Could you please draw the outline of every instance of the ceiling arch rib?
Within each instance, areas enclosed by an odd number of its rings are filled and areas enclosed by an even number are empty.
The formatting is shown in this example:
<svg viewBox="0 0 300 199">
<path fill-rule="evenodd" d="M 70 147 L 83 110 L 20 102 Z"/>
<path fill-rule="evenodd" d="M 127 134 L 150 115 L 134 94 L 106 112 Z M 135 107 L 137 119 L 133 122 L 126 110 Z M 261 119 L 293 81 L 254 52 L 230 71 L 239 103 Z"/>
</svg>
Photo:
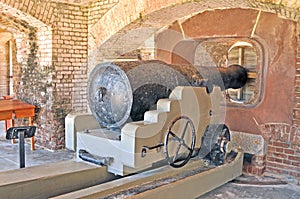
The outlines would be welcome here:
<svg viewBox="0 0 300 199">
<path fill-rule="evenodd" d="M 29 15 L 24 14 L 23 12 L 19 10 L 1 2 L 0 3 L 0 11 L 1 17 L 5 17 L 11 20 L 16 20 L 20 21 L 23 26 L 27 26 L 39 28 L 42 27 L 47 27 L 47 25 L 39 20 Z"/>
</svg>

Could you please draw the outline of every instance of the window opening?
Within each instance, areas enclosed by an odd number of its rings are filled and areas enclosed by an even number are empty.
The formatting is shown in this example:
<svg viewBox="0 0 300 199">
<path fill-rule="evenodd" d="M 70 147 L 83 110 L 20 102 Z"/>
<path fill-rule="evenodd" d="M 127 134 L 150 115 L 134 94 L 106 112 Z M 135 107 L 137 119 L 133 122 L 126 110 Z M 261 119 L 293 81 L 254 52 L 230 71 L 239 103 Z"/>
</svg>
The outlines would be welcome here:
<svg viewBox="0 0 300 199">
<path fill-rule="evenodd" d="M 230 89 L 226 90 L 227 97 L 228 97 L 231 102 L 235 103 L 239 103 L 246 104 L 253 103 L 253 99 L 254 101 L 256 96 L 255 96 L 257 85 L 256 87 L 257 81 L 256 82 L 257 77 L 257 73 L 259 72 L 257 51 L 256 50 L 251 43 L 238 41 L 229 48 L 228 53 L 228 65 L 237 64 L 244 66 L 248 71 L 248 81 L 245 86 L 239 89 Z"/>
<path fill-rule="evenodd" d="M 198 39 L 198 45 L 195 51 L 194 60 L 194 66 L 223 67 L 227 67 L 234 64 L 238 64 L 244 66 L 248 71 L 248 81 L 244 87 L 240 89 L 229 89 L 224 92 L 228 105 L 247 106 L 252 106 L 256 104 L 260 100 L 262 84 L 262 79 L 263 73 L 262 69 L 263 61 L 263 53 L 261 45 L 253 39 L 245 38 L 236 38 L 232 37 L 228 38 Z"/>
</svg>

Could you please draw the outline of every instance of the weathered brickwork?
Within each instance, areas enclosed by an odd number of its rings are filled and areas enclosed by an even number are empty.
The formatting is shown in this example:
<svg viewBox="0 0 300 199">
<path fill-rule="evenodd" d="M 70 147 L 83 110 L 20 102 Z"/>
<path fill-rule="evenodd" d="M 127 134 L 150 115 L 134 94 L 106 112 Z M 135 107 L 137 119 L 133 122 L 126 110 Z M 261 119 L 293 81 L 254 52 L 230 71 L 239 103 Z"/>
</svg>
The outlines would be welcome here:
<svg viewBox="0 0 300 199">
<path fill-rule="evenodd" d="M 64 118 L 67 113 L 71 111 L 74 106 L 74 111 L 86 111 L 86 86 L 87 44 L 87 12 L 82 11 L 82 7 L 57 3 L 50 1 L 36 1 L 3 1 L 7 4 L 0 4 L 2 12 L 1 27 L 13 33 L 15 41 L 14 78 L 15 95 L 21 99 L 37 106 L 36 113 L 35 122 L 38 127 L 37 140 L 37 144 L 52 149 L 64 148 Z M 76 98 L 71 96 L 81 96 Z"/>
<path fill-rule="evenodd" d="M 227 7 L 245 7 L 253 8 L 262 9 L 266 11 L 270 11 L 275 12 L 285 17 L 295 20 L 299 20 L 299 9 L 300 5 L 299 1 L 295 0 L 284 0 L 280 1 L 274 0 L 245 0 L 238 1 L 226 0 L 220 1 L 216 0 L 204 1 L 198 0 L 194 1 L 190 0 L 171 0 L 167 1 L 151 0 L 143 0 L 139 1 L 133 0 L 123 0 L 107 12 L 105 16 L 100 19 L 93 27 L 90 31 L 90 33 L 95 39 L 95 45 L 99 45 L 122 28 L 128 24 L 139 18 L 152 12 L 171 5 L 180 4 L 190 2 L 194 5 L 201 4 L 204 9 L 218 8 Z M 115 19 L 112 21 L 111 19 Z"/>
<path fill-rule="evenodd" d="M 64 117 L 70 112 L 82 112 L 87 111 L 87 95 L 86 90 L 89 67 L 93 67 L 97 62 L 97 50 L 106 40 L 131 23 L 139 19 L 138 23 L 143 23 L 143 19 L 147 18 L 147 15 L 167 7 L 173 8 L 177 4 L 190 4 L 190 7 L 186 6 L 186 11 L 190 14 L 214 8 L 237 7 L 261 9 L 265 11 L 276 13 L 280 16 L 295 21 L 300 21 L 300 0 L 242 0 L 238 1 L 232 0 L 210 0 L 206 1 L 200 0 L 170 0 L 166 1 L 156 0 L 53 0 L 0 0 L 0 9 L 1 13 L 0 28 L 13 33 L 14 41 L 13 41 L 15 57 L 13 59 L 14 89 L 18 98 L 37 105 L 35 123 L 38 127 L 37 144 L 52 149 L 59 149 L 64 147 Z M 252 161 L 254 164 L 244 169 L 260 175 L 265 169 L 275 171 L 288 170 L 290 175 L 299 176 L 299 170 L 295 169 L 299 162 L 299 143 L 291 139 L 293 131 L 288 131 L 290 135 L 283 134 L 278 137 L 275 130 L 269 133 L 272 137 L 269 142 L 268 155 L 259 157 L 254 157 Z M 293 125 L 300 125 L 300 35 L 298 39 L 297 75 L 295 85 L 295 103 Z M 170 16 L 158 15 L 152 23 L 144 25 L 160 28 L 167 25 L 184 12 L 174 8 Z M 266 160 L 267 164 L 261 162 Z"/>
<path fill-rule="evenodd" d="M 243 172 L 246 173 L 253 175 L 261 176 L 266 170 L 266 155 L 261 156 L 257 155 L 253 155 L 250 163 L 246 162 L 244 162 L 243 167 Z"/>
<path fill-rule="evenodd" d="M 265 139 L 269 141 L 266 160 L 266 170 L 296 177 L 300 180 L 300 126 L 296 125 L 284 124 L 274 123 L 276 124 L 267 124 L 263 125 Z"/>
<path fill-rule="evenodd" d="M 88 4 L 87 8 L 89 13 L 88 15 L 89 19 L 88 21 L 90 26 L 92 26 L 96 24 L 104 14 L 116 4 L 120 0 L 100 0 L 98 1 L 92 1 L 88 2 Z"/>
</svg>

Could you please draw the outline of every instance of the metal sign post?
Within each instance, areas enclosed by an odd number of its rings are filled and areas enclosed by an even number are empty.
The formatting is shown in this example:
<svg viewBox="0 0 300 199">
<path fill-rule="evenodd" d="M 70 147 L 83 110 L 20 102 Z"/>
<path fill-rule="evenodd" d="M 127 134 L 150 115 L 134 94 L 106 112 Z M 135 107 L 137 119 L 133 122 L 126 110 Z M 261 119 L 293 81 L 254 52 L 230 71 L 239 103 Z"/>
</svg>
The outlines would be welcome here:
<svg viewBox="0 0 300 199">
<path fill-rule="evenodd" d="M 25 168 L 25 138 L 30 138 L 34 136 L 36 129 L 36 127 L 34 126 L 23 126 L 19 127 L 12 127 L 7 130 L 6 139 L 10 140 L 13 139 L 19 139 L 19 152 L 20 168 Z"/>
</svg>

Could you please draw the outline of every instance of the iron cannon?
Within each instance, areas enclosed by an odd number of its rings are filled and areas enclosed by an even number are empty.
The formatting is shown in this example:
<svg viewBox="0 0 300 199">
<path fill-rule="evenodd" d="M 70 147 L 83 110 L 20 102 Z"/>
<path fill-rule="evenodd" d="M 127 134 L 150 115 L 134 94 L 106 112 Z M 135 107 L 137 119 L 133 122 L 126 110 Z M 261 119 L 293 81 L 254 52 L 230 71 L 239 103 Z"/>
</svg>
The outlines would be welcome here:
<svg viewBox="0 0 300 199">
<path fill-rule="evenodd" d="M 151 61 L 135 61 L 102 63 L 96 66 L 90 73 L 88 84 L 88 99 L 91 112 L 101 127 L 94 129 L 88 129 L 77 133 L 77 158 L 107 167 L 108 172 L 123 176 L 152 168 L 157 164 L 166 163 L 176 168 L 184 166 L 193 157 L 207 159 L 215 165 L 222 165 L 233 150 L 233 146 L 231 142 L 229 129 L 224 123 L 225 110 L 224 111 L 222 90 L 243 87 L 247 81 L 247 71 L 243 66 L 233 65 L 226 68 L 194 66 L 190 64 L 180 65 L 169 64 L 156 60 Z"/>
<path fill-rule="evenodd" d="M 98 65 L 91 71 L 88 83 L 88 98 L 89 106 L 93 115 L 102 126 L 110 128 L 119 128 L 125 123 L 129 121 L 136 121 L 143 120 L 144 114 L 147 110 L 152 110 L 158 100 L 169 96 L 172 90 L 177 86 L 207 87 L 207 92 L 211 92 L 214 85 L 218 86 L 223 90 L 230 88 L 236 89 L 244 86 L 247 81 L 247 70 L 243 67 L 239 65 L 232 65 L 227 68 L 217 67 L 210 67 L 194 66 L 190 64 L 180 65 L 173 65 L 157 60 L 151 61 L 133 61 L 108 63 L 102 63 Z"/>
</svg>

